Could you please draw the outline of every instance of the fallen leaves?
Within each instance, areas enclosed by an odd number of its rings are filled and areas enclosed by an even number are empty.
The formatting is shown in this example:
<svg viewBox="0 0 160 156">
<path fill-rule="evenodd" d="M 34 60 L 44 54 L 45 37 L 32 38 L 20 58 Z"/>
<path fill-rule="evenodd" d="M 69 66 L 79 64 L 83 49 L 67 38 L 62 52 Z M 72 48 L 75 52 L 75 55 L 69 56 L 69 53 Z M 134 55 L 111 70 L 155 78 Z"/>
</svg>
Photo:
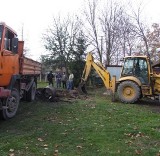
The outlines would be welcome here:
<svg viewBox="0 0 160 156">
<path fill-rule="evenodd" d="M 76 146 L 78 149 L 82 149 L 82 146 L 78 145 Z"/>
<path fill-rule="evenodd" d="M 16 151 L 13 149 L 11 149 L 8 151 L 12 153 L 9 153 L 9 156 L 14 156 L 16 155 L 12 152 Z"/>
<path fill-rule="evenodd" d="M 134 138 L 143 137 L 146 136 L 141 132 L 133 132 L 131 133 L 124 133 L 124 135 L 129 137 L 133 138 L 136 137 Z"/>
<path fill-rule="evenodd" d="M 160 149 L 159 151 L 156 156 L 160 156 Z"/>
<path fill-rule="evenodd" d="M 129 146 L 134 143 L 132 141 L 128 141 L 124 143 L 128 144 Z"/>
<path fill-rule="evenodd" d="M 10 149 L 9 152 L 14 152 L 14 149 Z"/>
<path fill-rule="evenodd" d="M 54 156 L 58 156 L 58 152 L 59 152 L 57 148 L 60 146 L 57 144 L 56 143 L 54 147 L 56 148 L 54 151 L 54 155 L 53 153 Z"/>
<path fill-rule="evenodd" d="M 40 138 L 36 139 L 40 142 L 42 143 L 39 145 L 40 144 L 36 144 L 36 146 L 39 146 L 44 148 L 44 150 L 48 150 L 48 144 L 41 144 L 44 143 L 44 139 Z"/>
<path fill-rule="evenodd" d="M 138 156 L 139 155 L 142 153 L 142 150 L 135 150 L 135 152 Z"/>
<path fill-rule="evenodd" d="M 43 142 L 44 140 L 42 138 L 38 138 L 38 141 Z"/>
</svg>

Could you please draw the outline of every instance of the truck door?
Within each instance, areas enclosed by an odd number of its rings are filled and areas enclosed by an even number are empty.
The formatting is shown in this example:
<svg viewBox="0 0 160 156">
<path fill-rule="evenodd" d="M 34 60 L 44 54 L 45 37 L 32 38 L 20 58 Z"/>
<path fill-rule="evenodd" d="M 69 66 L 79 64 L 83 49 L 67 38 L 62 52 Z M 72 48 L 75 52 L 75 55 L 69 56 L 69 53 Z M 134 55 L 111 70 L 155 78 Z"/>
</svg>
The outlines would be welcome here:
<svg viewBox="0 0 160 156">
<path fill-rule="evenodd" d="M 6 27 L 5 28 L 5 32 L 4 36 L 3 41 L 4 44 L 2 46 L 4 47 L 1 47 L 2 49 L 0 72 L 1 75 L 0 80 L 0 86 L 7 86 L 10 82 L 12 76 L 15 75 L 19 74 L 19 58 L 18 54 L 15 54 L 12 50 L 13 48 L 12 47 L 15 36 L 16 37 L 15 33 L 11 31 L 11 30 Z"/>
</svg>

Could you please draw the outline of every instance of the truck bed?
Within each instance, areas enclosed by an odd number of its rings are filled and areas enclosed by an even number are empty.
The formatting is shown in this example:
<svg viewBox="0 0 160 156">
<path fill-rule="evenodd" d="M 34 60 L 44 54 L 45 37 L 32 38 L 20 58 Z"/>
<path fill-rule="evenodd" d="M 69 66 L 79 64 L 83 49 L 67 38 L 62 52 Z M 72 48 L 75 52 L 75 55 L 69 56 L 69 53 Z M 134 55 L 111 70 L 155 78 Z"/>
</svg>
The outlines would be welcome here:
<svg viewBox="0 0 160 156">
<path fill-rule="evenodd" d="M 23 75 L 40 75 L 41 73 L 41 63 L 26 57 L 24 57 L 21 59 L 20 68 L 20 73 Z"/>
</svg>

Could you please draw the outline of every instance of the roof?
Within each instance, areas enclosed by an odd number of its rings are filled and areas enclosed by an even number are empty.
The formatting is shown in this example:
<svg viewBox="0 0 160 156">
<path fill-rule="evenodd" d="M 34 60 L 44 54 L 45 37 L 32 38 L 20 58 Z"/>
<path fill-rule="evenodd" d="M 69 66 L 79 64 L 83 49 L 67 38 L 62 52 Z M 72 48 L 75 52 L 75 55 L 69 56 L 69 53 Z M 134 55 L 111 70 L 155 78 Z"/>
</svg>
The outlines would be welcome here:
<svg viewBox="0 0 160 156">
<path fill-rule="evenodd" d="M 124 58 L 148 58 L 148 56 L 144 55 L 141 55 L 137 56 L 127 56 Z"/>
<path fill-rule="evenodd" d="M 11 33 L 15 33 L 13 34 L 17 35 L 17 32 L 7 25 L 6 24 L 5 22 L 0 22 L 0 25 L 2 25 L 11 31 L 13 32 Z"/>
</svg>

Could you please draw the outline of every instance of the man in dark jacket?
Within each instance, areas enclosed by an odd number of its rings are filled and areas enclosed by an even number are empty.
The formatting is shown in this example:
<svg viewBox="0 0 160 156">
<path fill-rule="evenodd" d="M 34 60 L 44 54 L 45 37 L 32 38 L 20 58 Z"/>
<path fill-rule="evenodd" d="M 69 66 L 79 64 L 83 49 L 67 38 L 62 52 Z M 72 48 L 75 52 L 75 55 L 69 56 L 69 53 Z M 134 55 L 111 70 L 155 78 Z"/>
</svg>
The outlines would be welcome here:
<svg viewBox="0 0 160 156">
<path fill-rule="evenodd" d="M 53 80 L 54 76 L 51 70 L 47 76 L 47 79 L 50 87 L 51 84 L 53 87 Z"/>
<path fill-rule="evenodd" d="M 57 88 L 60 88 L 61 86 L 61 82 L 62 76 L 60 72 L 59 71 L 56 75 L 56 84 Z"/>
</svg>

